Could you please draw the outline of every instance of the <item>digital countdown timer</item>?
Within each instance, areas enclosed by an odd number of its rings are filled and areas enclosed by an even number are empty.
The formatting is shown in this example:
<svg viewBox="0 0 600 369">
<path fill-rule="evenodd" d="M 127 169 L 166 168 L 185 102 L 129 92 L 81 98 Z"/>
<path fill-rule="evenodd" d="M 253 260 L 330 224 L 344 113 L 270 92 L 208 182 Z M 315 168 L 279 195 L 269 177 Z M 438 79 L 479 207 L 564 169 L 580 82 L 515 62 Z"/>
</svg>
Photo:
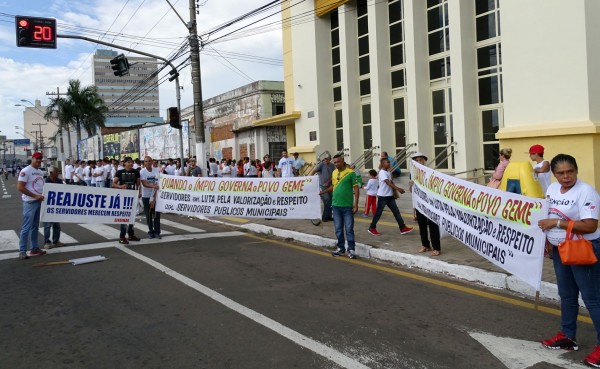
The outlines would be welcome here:
<svg viewBox="0 0 600 369">
<path fill-rule="evenodd" d="M 45 48 L 56 49 L 56 20 L 51 18 L 44 18 L 24 16 L 15 16 L 16 32 L 16 42 L 18 47 Z"/>
</svg>

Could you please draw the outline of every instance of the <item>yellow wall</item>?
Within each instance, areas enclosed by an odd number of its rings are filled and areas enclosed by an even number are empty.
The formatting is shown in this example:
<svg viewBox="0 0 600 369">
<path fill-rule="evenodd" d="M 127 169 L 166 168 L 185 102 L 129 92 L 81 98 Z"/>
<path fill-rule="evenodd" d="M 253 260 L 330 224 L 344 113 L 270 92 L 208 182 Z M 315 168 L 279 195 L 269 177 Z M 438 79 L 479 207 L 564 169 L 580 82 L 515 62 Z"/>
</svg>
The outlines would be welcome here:
<svg viewBox="0 0 600 369">
<path fill-rule="evenodd" d="M 340 6 L 349 1 L 350 0 L 315 0 L 315 14 L 320 17 L 339 7 Z"/>
<path fill-rule="evenodd" d="M 529 160 L 528 148 L 535 144 L 539 144 L 545 147 L 544 159 L 549 161 L 556 155 L 560 153 L 571 155 L 576 159 L 578 166 L 578 178 L 600 190 L 600 171 L 596 169 L 600 166 L 600 134 L 570 134 L 566 132 L 559 136 L 539 136 L 540 131 L 537 131 L 537 137 L 532 136 L 519 138 L 515 137 L 500 139 L 500 148 L 512 148 L 513 151 L 511 161 L 524 161 Z M 552 175 L 552 182 L 557 181 Z"/>
</svg>

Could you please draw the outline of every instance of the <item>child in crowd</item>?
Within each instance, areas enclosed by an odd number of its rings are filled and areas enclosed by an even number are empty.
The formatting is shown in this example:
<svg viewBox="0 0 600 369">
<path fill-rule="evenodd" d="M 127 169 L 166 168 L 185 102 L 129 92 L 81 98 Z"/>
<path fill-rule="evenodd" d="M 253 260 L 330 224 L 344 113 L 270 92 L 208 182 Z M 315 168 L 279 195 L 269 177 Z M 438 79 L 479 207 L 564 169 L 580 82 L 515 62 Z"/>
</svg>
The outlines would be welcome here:
<svg viewBox="0 0 600 369">
<path fill-rule="evenodd" d="M 377 192 L 379 186 L 378 183 L 378 174 L 376 170 L 372 169 L 369 172 L 369 179 L 366 186 L 364 186 L 367 195 L 363 217 L 368 217 L 370 210 L 374 214 L 376 210 L 376 206 Z"/>
</svg>

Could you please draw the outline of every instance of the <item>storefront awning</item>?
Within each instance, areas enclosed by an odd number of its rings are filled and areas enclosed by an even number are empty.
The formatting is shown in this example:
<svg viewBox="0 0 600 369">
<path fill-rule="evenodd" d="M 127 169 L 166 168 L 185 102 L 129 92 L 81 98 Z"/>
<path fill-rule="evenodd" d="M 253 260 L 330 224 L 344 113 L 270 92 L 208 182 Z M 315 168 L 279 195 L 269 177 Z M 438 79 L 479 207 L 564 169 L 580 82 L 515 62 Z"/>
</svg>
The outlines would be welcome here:
<svg viewBox="0 0 600 369">
<path fill-rule="evenodd" d="M 297 111 L 294 111 L 290 113 L 286 113 L 266 118 L 258 120 L 253 123 L 253 126 L 257 127 L 258 126 L 282 126 L 291 125 L 295 123 L 295 121 L 301 117 L 301 112 Z"/>
</svg>

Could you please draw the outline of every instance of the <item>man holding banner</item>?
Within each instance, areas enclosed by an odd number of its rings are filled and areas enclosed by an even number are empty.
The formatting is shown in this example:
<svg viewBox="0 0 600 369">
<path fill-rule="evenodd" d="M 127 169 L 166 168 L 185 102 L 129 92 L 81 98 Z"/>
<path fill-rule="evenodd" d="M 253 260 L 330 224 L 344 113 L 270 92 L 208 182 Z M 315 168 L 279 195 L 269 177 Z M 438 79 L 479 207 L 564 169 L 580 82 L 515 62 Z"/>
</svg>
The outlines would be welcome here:
<svg viewBox="0 0 600 369">
<path fill-rule="evenodd" d="M 23 207 L 23 223 L 20 234 L 19 241 L 19 259 L 28 259 L 27 251 L 28 241 L 31 240 L 30 256 L 43 255 L 47 253 L 39 248 L 38 239 L 38 234 L 41 205 L 44 198 L 43 194 L 44 180 L 42 171 L 40 169 L 43 156 L 41 152 L 35 152 L 32 156 L 31 164 L 20 171 L 18 181 L 18 191 L 22 193 Z"/>
<path fill-rule="evenodd" d="M 160 232 L 160 212 L 155 212 L 155 203 L 156 197 L 159 187 L 158 183 L 160 174 L 158 168 L 153 166 L 153 159 L 149 156 L 144 157 L 144 166 L 140 172 L 140 179 L 142 187 L 142 202 L 144 207 L 144 211 L 148 228 L 148 234 L 149 238 L 156 238 L 161 239 Z"/>
<path fill-rule="evenodd" d="M 137 190 L 140 185 L 140 174 L 138 170 L 133 169 L 133 159 L 130 157 L 124 157 L 124 169 L 117 171 L 114 177 L 113 188 L 132 190 Z M 136 237 L 134 233 L 133 224 L 120 224 L 120 233 L 119 244 L 129 244 L 129 241 L 140 241 L 140 238 Z M 129 237 L 125 238 L 126 232 Z"/>
</svg>

